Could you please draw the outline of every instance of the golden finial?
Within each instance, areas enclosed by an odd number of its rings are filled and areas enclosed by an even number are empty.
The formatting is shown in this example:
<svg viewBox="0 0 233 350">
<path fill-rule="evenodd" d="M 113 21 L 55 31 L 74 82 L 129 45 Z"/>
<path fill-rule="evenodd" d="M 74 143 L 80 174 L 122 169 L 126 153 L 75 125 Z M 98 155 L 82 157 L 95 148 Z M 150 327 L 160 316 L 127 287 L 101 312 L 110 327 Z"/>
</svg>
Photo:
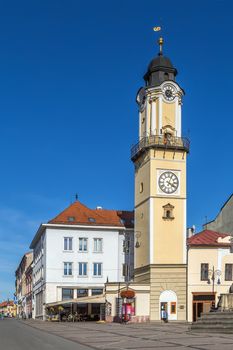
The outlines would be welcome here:
<svg viewBox="0 0 233 350">
<path fill-rule="evenodd" d="M 164 42 L 162 37 L 161 36 L 158 40 L 159 48 L 159 55 L 160 55 L 164 54 L 162 52 L 163 42 Z"/>
</svg>

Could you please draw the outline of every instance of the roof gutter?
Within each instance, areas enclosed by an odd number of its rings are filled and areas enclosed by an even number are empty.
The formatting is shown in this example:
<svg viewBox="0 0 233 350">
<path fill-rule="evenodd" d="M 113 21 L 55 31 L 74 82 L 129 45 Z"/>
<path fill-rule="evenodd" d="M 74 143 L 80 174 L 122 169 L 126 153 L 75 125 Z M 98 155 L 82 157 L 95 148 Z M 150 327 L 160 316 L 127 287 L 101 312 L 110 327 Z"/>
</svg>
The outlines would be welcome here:
<svg viewBox="0 0 233 350">
<path fill-rule="evenodd" d="M 131 231 L 135 229 L 131 228 L 127 228 L 119 226 L 108 226 L 82 225 L 76 225 L 56 224 L 41 224 L 34 237 L 30 245 L 30 249 L 33 249 L 35 246 L 37 242 L 46 228 L 53 228 L 51 229 L 60 228 L 64 228 L 75 229 L 80 228 L 91 229 L 89 228 L 95 229 L 110 230 L 127 231 Z"/>
</svg>

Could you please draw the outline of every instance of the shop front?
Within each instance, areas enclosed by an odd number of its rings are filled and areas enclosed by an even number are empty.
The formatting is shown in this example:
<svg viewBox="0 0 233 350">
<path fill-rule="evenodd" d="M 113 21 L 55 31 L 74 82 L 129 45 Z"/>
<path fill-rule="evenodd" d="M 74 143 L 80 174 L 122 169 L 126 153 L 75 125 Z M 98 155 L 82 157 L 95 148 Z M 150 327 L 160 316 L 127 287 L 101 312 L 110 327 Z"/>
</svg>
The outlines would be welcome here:
<svg viewBox="0 0 233 350">
<path fill-rule="evenodd" d="M 192 304 L 193 318 L 193 322 L 196 322 L 199 317 L 200 317 L 202 313 L 207 313 L 210 311 L 211 307 L 215 305 L 216 293 L 203 292 L 197 293 L 199 292 L 193 292 L 193 300 Z"/>
<path fill-rule="evenodd" d="M 92 297 L 81 297 L 74 299 L 65 300 L 53 303 L 46 304 L 46 319 L 49 321 L 66 321 L 70 322 L 93 321 L 97 321 L 103 318 L 103 313 L 100 312 L 105 306 L 105 299 L 103 295 Z"/>
</svg>

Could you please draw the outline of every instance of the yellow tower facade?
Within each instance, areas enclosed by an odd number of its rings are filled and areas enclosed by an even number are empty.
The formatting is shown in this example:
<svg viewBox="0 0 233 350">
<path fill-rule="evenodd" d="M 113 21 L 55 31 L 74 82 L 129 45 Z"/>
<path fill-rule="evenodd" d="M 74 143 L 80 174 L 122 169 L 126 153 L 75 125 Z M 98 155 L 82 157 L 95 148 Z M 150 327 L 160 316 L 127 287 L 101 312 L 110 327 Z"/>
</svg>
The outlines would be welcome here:
<svg viewBox="0 0 233 350">
<path fill-rule="evenodd" d="M 137 101 L 139 108 L 139 141 L 131 150 L 131 158 L 135 166 L 135 239 L 136 243 L 135 254 L 135 282 L 142 283 L 150 283 L 151 290 L 150 295 L 150 320 L 159 320 L 161 316 L 161 310 L 167 310 L 169 320 L 186 320 L 186 186 L 186 157 L 189 150 L 189 140 L 181 136 L 181 120 L 182 100 L 184 92 L 175 80 L 177 73 L 169 58 L 162 55 L 162 39 L 160 39 L 160 51 L 157 57 L 152 60 L 144 77 L 145 86 L 140 89 L 137 95 Z"/>
</svg>

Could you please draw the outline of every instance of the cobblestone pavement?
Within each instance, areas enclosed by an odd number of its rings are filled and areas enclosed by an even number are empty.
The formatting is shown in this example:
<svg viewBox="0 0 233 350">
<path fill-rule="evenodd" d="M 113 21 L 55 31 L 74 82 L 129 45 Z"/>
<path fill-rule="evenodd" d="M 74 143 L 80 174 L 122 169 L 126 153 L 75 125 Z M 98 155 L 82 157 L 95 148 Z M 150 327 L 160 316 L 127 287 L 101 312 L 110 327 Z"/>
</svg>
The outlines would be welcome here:
<svg viewBox="0 0 233 350">
<path fill-rule="evenodd" d="M 93 322 L 73 323 L 54 323 L 29 320 L 24 322 L 30 326 L 75 342 L 90 347 L 90 349 L 118 350 L 129 349 L 143 349 L 147 350 L 156 349 L 166 350 L 177 349 L 186 350 L 184 349 L 213 350 L 233 350 L 233 334 L 189 333 L 187 324 L 178 323 L 168 324 L 155 323 L 141 324 L 131 324 L 125 325 L 113 323 L 114 324 L 98 324 Z"/>
</svg>

